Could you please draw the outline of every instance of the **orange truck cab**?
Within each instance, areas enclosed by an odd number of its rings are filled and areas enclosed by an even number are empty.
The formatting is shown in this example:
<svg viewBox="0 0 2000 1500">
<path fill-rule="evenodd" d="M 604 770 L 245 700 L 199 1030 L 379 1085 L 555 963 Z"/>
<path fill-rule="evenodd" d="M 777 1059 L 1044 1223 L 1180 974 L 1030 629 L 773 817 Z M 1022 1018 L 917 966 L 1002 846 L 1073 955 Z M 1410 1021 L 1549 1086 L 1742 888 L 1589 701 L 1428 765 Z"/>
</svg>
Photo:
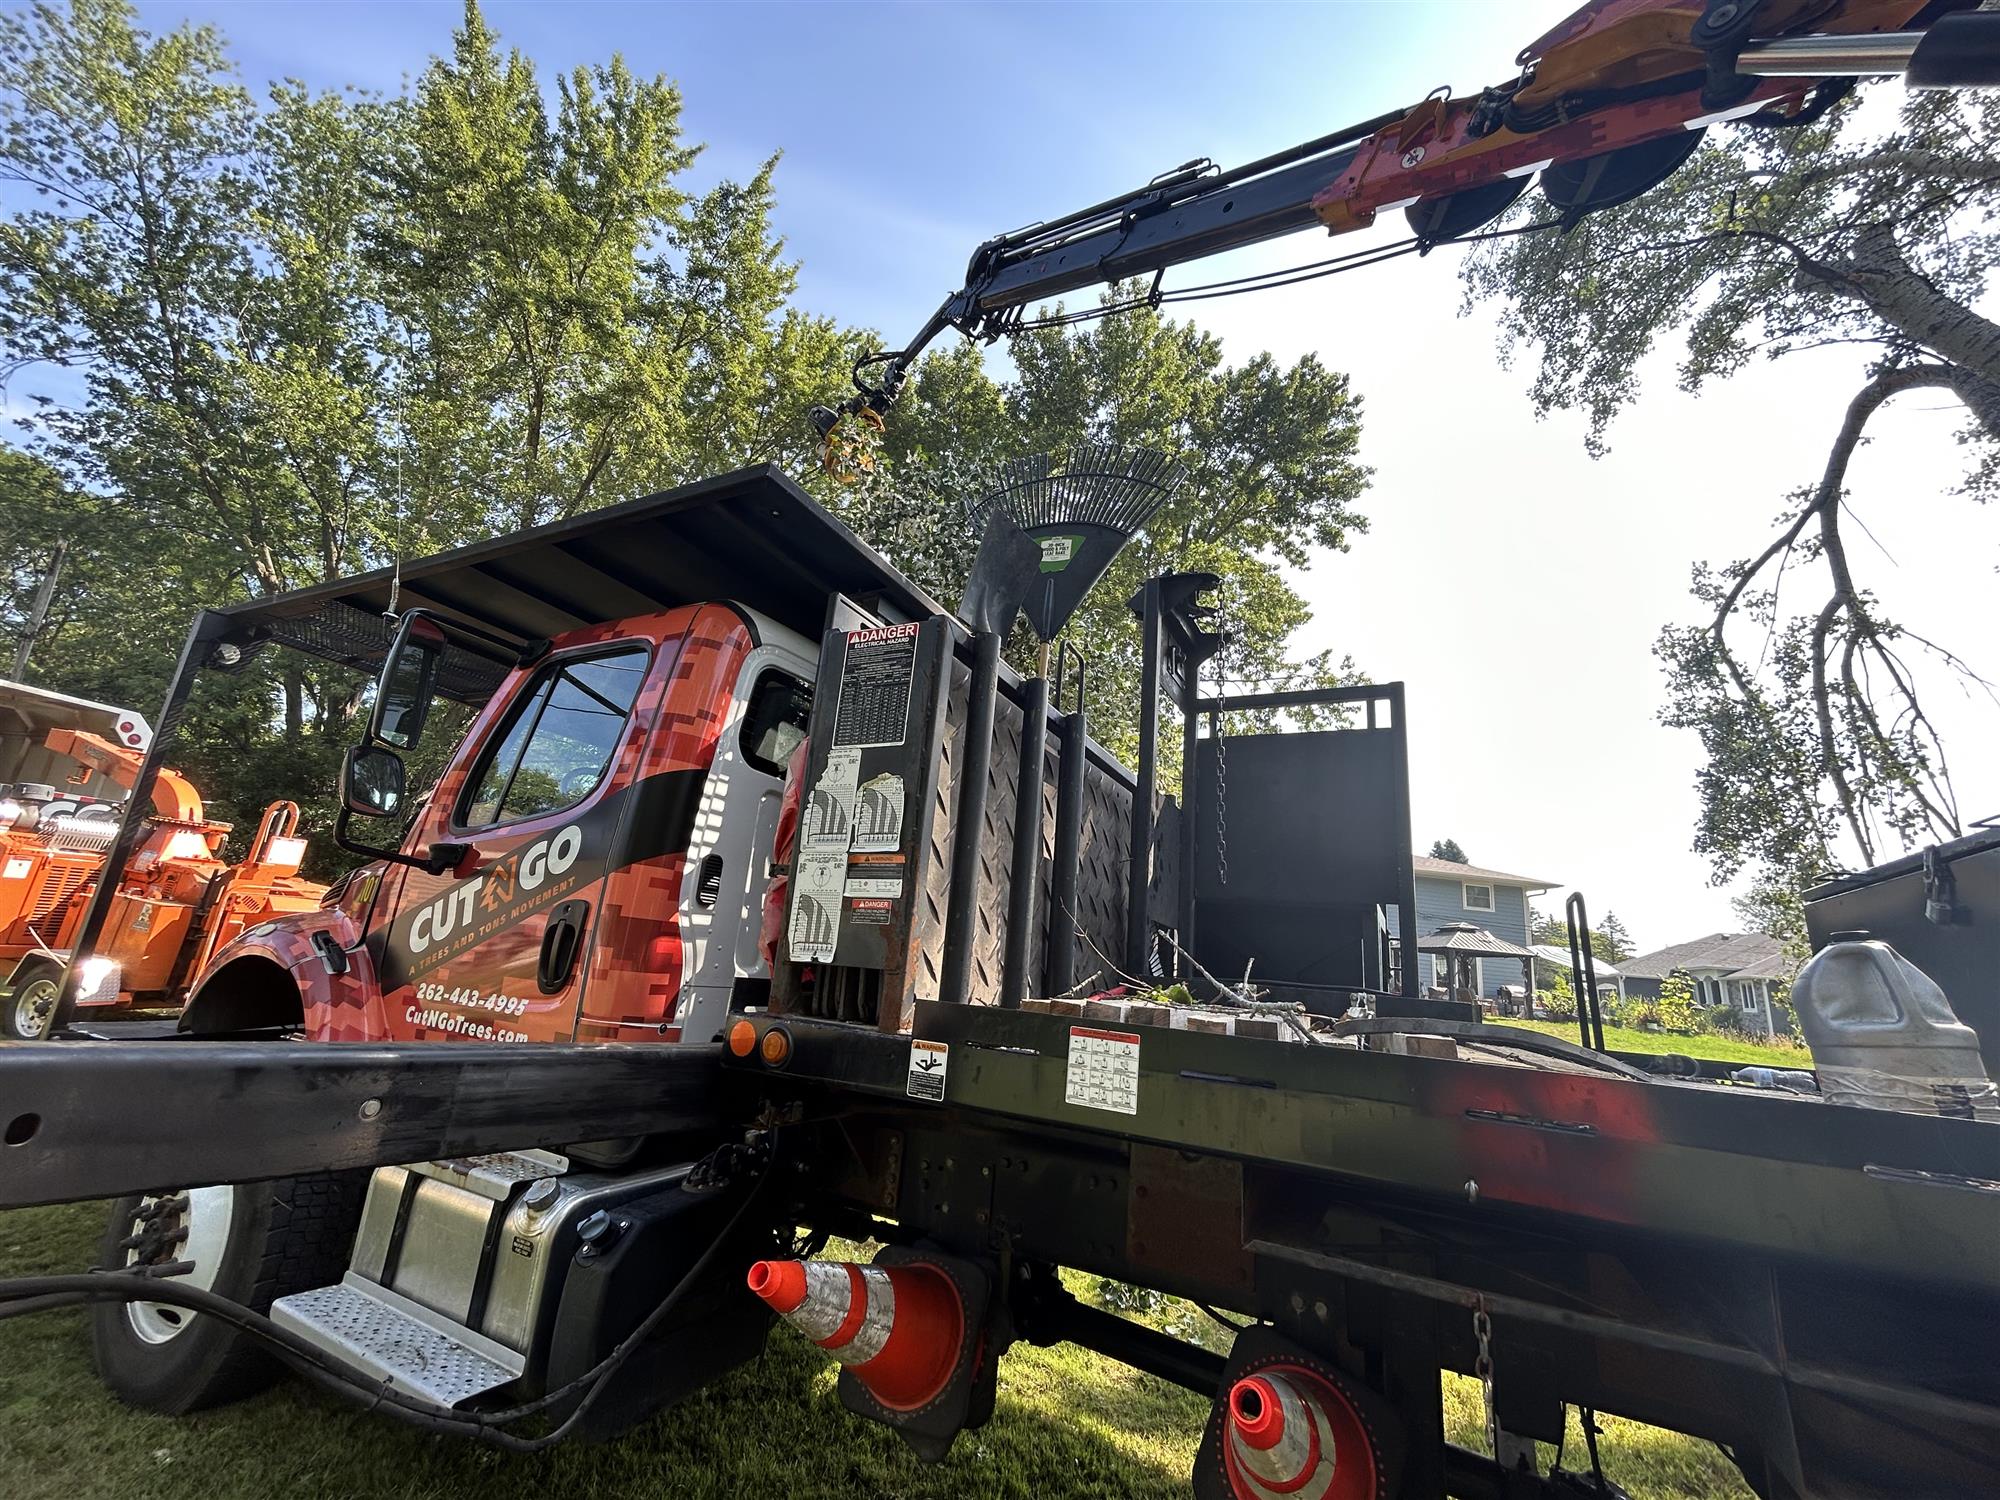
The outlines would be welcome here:
<svg viewBox="0 0 2000 1500">
<path fill-rule="evenodd" d="M 215 953 L 182 1014 L 181 1030 L 197 1035 L 285 1027 L 327 1041 L 712 1041 L 731 1006 L 762 1001 L 769 980 L 758 937 L 788 759 L 807 731 L 820 634 L 829 624 L 924 618 L 939 609 L 774 468 L 760 468 L 284 599 L 206 616 L 208 661 L 221 665 L 266 639 L 314 650 L 368 631 L 382 660 L 382 613 L 394 589 L 399 625 L 366 745 L 351 753 L 341 841 L 378 858 L 337 883 L 315 910 L 258 924 Z M 477 710 L 434 787 L 404 800 L 401 756 L 415 748 L 432 697 L 456 698 Z M 351 794 L 376 766 L 397 780 L 396 795 L 375 807 Z M 401 818 L 400 837 L 365 843 L 358 830 L 396 827 L 364 810 Z M 400 644 L 413 635 L 432 648 L 424 659 Z"/>
</svg>

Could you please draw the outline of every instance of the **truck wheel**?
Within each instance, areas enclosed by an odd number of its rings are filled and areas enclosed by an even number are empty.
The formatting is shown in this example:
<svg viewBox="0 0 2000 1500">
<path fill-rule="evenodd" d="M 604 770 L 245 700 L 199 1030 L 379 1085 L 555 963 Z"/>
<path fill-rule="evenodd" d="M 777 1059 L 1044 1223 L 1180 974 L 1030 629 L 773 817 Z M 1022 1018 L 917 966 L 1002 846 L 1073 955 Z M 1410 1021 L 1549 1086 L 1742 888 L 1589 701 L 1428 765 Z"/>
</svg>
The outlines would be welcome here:
<svg viewBox="0 0 2000 1500">
<path fill-rule="evenodd" d="M 46 1039 L 55 1022 L 61 991 L 63 969 L 38 966 L 18 975 L 4 1003 L 0 1005 L 0 1034 L 11 1040 L 38 1041 Z"/>
<path fill-rule="evenodd" d="M 178 1283 L 205 1288 L 262 1313 L 279 1297 L 334 1283 L 345 1270 L 368 1176 L 366 1171 L 309 1175 L 250 1185 L 195 1188 L 169 1194 L 128 1196 L 115 1202 L 99 1252 L 102 1267 L 189 1259 L 196 1267 Z M 272 1384 L 282 1367 L 253 1337 L 212 1319 L 163 1302 L 94 1302 L 90 1312 L 94 1361 L 101 1380 L 125 1403 L 174 1416 L 243 1398 Z"/>
</svg>

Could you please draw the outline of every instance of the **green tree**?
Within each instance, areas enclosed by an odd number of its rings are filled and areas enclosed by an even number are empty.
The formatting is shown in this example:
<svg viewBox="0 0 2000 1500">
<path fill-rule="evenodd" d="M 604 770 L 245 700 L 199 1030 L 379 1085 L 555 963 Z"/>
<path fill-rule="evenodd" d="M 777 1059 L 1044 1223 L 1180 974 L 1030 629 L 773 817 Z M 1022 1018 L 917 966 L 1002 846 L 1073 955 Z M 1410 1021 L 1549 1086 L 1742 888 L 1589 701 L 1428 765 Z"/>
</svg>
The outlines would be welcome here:
<svg viewBox="0 0 2000 1500">
<path fill-rule="evenodd" d="M 1863 353 L 1857 388 L 1844 413 L 1826 413 L 1827 456 L 1791 496 L 1768 544 L 1727 566 L 1696 568 L 1693 591 L 1706 616 L 1702 624 L 1667 627 L 1657 647 L 1669 678 L 1668 725 L 1696 730 L 1706 753 L 1696 845 L 1725 879 L 1750 863 L 1798 883 L 1836 866 L 1843 844 L 1871 862 L 1889 847 L 1954 834 L 1960 825 L 1943 746 L 1923 705 L 1922 682 L 1970 674 L 1958 656 L 1883 615 L 1847 547 L 1847 468 L 1874 412 L 1911 390 L 1939 391 L 1964 405 L 1969 497 L 1990 497 L 2000 462 L 2000 327 L 1979 309 L 1997 253 L 1993 219 L 2000 164 L 2000 101 L 1987 94 L 1915 93 L 1895 117 L 1848 102 L 1802 128 L 1714 130 L 1682 171 L 1633 203 L 1589 217 L 1568 233 L 1488 242 L 1466 262 L 1467 300 L 1498 302 L 1506 348 L 1534 350 L 1533 399 L 1539 411 L 1577 407 L 1589 416 L 1591 451 L 1601 453 L 1610 419 L 1640 394 L 1640 368 L 1651 351 L 1677 345 L 1681 388 L 1699 391 L 1757 359 L 1841 345 Z M 1802 613 L 1791 602 L 1814 573 L 1823 598 Z"/>
<path fill-rule="evenodd" d="M 1357 506 L 1369 474 L 1357 459 L 1360 405 L 1344 377 L 1308 355 L 1287 368 L 1263 354 L 1239 366 L 1226 365 L 1217 339 L 1145 309 L 1090 325 L 1038 328 L 1014 341 L 1015 378 L 994 382 L 971 345 L 940 351 L 923 360 L 890 418 L 877 471 L 834 499 L 852 524 L 947 601 L 958 597 L 976 544 L 963 511 L 1005 459 L 1091 441 L 1144 446 L 1176 459 L 1186 480 L 1085 602 L 1068 633 L 1092 659 L 1093 732 L 1127 756 L 1134 748 L 1139 635 L 1125 603 L 1146 576 L 1168 569 L 1206 569 L 1223 579 L 1216 598 L 1230 639 L 1207 678 L 1295 687 L 1356 680 L 1352 664 L 1322 653 L 1295 660 L 1289 644 L 1311 613 L 1282 570 L 1309 567 L 1314 547 L 1340 551 L 1367 525 Z M 1010 657 L 1023 666 L 1031 653 L 1024 630 L 1011 644 Z"/>
<path fill-rule="evenodd" d="M 1429 857 L 1461 864 L 1469 864 L 1469 860 L 1460 846 L 1454 839 L 1445 838 L 1434 842 L 1429 851 Z"/>
<path fill-rule="evenodd" d="M 403 98 L 275 86 L 259 97 L 237 80 L 220 35 L 201 26 L 148 35 L 124 0 L 77 0 L 0 15 L 0 372 L 14 395 L 43 368 L 73 372 L 31 412 L 26 434 L 68 498 L 11 507 L 2 536 L 9 620 L 38 557 L 67 542 L 63 580 L 34 659 L 39 678 L 146 708 L 157 701 L 183 621 L 197 605 L 269 593 L 615 500 L 714 469 L 804 450 L 803 408 L 833 391 L 859 338 L 788 306 L 795 275 L 772 228 L 773 168 L 694 197 L 679 184 L 697 148 L 682 139 L 680 94 L 665 79 L 638 79 L 617 59 L 558 79 L 552 109 L 527 59 L 504 50 L 471 3 L 449 58 L 434 60 Z M 269 791 L 324 791 L 362 695 L 354 673 L 273 658 L 205 694 L 180 755 L 225 816 L 246 822 Z"/>
<path fill-rule="evenodd" d="M 1593 950 L 1599 959 L 1615 964 L 1622 963 L 1633 955 L 1634 947 L 1630 935 L 1614 911 L 1607 909 L 1604 918 L 1592 935 Z"/>
<path fill-rule="evenodd" d="M 1589 950 L 1599 963 L 1620 963 L 1631 954 L 1631 939 L 1615 913 L 1607 911 L 1604 921 L 1588 933 Z M 1567 951 L 1569 940 L 1567 917 L 1560 913 L 1543 913 L 1530 908 L 1530 943 L 1559 947 Z"/>
</svg>

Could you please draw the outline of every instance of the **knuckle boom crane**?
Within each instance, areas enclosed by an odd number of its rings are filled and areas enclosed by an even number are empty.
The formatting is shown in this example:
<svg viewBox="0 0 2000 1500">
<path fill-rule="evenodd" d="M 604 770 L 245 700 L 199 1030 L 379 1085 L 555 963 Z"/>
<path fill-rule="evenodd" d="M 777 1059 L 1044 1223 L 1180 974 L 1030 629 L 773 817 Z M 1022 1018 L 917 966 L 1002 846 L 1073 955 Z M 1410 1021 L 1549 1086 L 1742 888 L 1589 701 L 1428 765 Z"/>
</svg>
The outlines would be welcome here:
<svg viewBox="0 0 2000 1500">
<path fill-rule="evenodd" d="M 1151 275 L 1150 303 L 1286 284 L 1290 271 L 1176 294 L 1161 287 L 1171 267 L 1320 226 L 1334 236 L 1368 228 L 1400 208 L 1411 230 L 1408 240 L 1297 269 L 1321 275 L 1467 238 L 1502 215 L 1535 180 L 1563 226 L 1638 196 L 1678 169 L 1714 122 L 1783 129 L 1808 124 L 1853 88 L 1857 77 L 1902 75 L 1912 87 L 1964 87 L 2000 81 L 1999 19 L 1975 13 L 1964 0 L 1593 0 L 1521 50 L 1516 77 L 1461 98 L 1440 87 L 1411 109 L 1395 110 L 1224 171 L 1205 157 L 1178 166 L 1133 191 L 990 239 L 974 251 L 964 280 L 903 349 L 867 353 L 854 366 L 855 394 L 837 408 L 813 408 L 829 469 L 841 469 L 852 444 L 841 426 L 850 417 L 877 429 L 924 349 L 948 328 L 989 342 L 1022 329 L 1028 307 L 1082 288 Z"/>
<path fill-rule="evenodd" d="M 997 632 L 1074 560 L 1115 555 L 1138 521 L 1038 489 L 994 557 L 996 613 L 953 618 L 776 469 L 729 474 L 534 530 L 197 616 L 158 721 L 176 722 L 197 670 L 235 671 L 266 645 L 381 668 L 373 716 L 343 767 L 336 840 L 373 860 L 316 903 L 237 932 L 203 967 L 174 1041 L 0 1046 L 0 1207 L 115 1197 L 97 1272 L 0 1280 L 0 1318 L 88 1304 L 98 1373 L 129 1404 L 175 1414 L 254 1390 L 250 1340 L 319 1384 L 411 1425 L 523 1452 L 621 1428 L 755 1357 L 777 1318 L 840 1362 L 839 1400 L 934 1460 L 995 1411 L 998 1355 L 1013 1342 L 1072 1342 L 1202 1394 L 1212 1405 L 1191 1481 L 1200 1500 L 1549 1500 L 1620 1493 L 1597 1472 L 1541 1468 L 1537 1448 L 1602 1410 L 1716 1442 L 1764 1500 L 1988 1493 L 2000 1464 L 1998 1107 L 1970 1028 L 1934 1016 L 1879 1108 L 1658 1076 L 1602 1048 L 1485 1025 L 1473 1004 L 1419 997 L 1402 684 L 1203 698 L 1202 573 L 1148 580 L 1142 702 L 1179 701 L 1185 810 L 1213 795 L 1215 846 L 1181 819 L 1180 882 L 1152 893 L 1153 753 L 1130 776 L 1088 741 L 1083 712 L 1051 716 L 1045 679 L 1001 685 Z M 1031 303 L 1086 286 L 1166 268 L 1316 225 L 1344 234 L 1402 208 L 1412 239 L 1335 258 L 1318 273 L 1479 234 L 1537 178 L 1559 225 L 1647 190 L 1719 119 L 1777 128 L 1814 119 L 1864 74 L 1941 86 L 2000 81 L 2000 17 L 1916 0 L 1596 0 L 1525 49 L 1512 81 L 1460 100 L 1446 94 L 1225 172 L 1193 162 L 1127 195 L 988 241 L 957 291 L 904 349 L 861 360 L 853 399 L 814 418 L 837 459 L 843 417 L 878 425 L 923 348 L 947 327 L 988 339 L 1022 328 Z M 1950 1015 L 1949 998 L 1992 1017 L 1994 836 L 1985 833 L 1811 894 L 1821 950 Z M 1060 956 L 1123 931 L 1135 972 L 1161 932 L 1202 971 L 1201 938 L 1249 949 L 1273 1004 L 1224 1012 L 1072 984 Z M 1236 741 L 1273 789 L 1234 824 L 1239 873 L 1226 899 L 1202 894 L 1222 845 L 1221 715 L 1311 702 L 1352 707 L 1350 728 Z M 1057 1267 L 1133 1282 L 1241 1316 L 1226 1355 L 1078 1301 Z M 481 707 L 430 793 L 409 803 L 404 770 L 435 697 Z M 1041 989 L 1031 940 L 1050 718 L 1063 720 Z M 1007 901 L 981 901 L 989 772 L 1016 782 Z M 1446 1440 L 1442 1371 L 1477 1381 L 1491 1455 Z M 138 763 L 111 863 L 135 850 L 162 767 L 160 738 Z M 885 1242 L 870 1266 L 816 1257 L 831 1235 Z M 348 816 L 406 820 L 392 846 L 349 840 Z M 112 904 L 109 875 L 73 946 L 94 957 Z M 997 946 L 1005 910 L 1006 956 L 973 981 L 981 918 Z M 1133 481 L 1131 457 L 1104 454 L 1086 477 Z M 1857 909 L 1906 951 L 1851 939 Z M 1020 750 L 993 756 L 1003 711 Z"/>
</svg>

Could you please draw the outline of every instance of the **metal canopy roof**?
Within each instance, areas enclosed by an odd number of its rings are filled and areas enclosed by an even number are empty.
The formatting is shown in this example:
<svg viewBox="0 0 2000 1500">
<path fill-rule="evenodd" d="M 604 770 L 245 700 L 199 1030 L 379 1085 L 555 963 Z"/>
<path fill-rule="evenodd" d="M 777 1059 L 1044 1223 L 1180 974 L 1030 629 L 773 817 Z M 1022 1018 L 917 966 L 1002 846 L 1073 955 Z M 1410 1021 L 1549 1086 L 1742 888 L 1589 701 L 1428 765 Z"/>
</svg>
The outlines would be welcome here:
<svg viewBox="0 0 2000 1500">
<path fill-rule="evenodd" d="M 439 685 L 447 697 L 482 701 L 522 644 L 595 624 L 706 600 L 736 602 L 814 639 L 822 629 L 829 596 L 836 591 L 863 601 L 893 621 L 943 613 L 943 609 L 775 467 L 767 465 L 734 472 L 565 520 L 349 578 L 227 608 L 227 640 L 247 649 L 272 642 L 372 671 L 390 643 L 387 610 L 423 607 L 478 634 L 457 643 Z"/>
<path fill-rule="evenodd" d="M 1452 922 L 1445 924 L 1436 931 L 1419 938 L 1417 948 L 1420 953 L 1447 954 L 1459 957 L 1493 957 L 1526 958 L 1535 956 L 1527 948 L 1514 944 L 1470 923 Z"/>
</svg>

